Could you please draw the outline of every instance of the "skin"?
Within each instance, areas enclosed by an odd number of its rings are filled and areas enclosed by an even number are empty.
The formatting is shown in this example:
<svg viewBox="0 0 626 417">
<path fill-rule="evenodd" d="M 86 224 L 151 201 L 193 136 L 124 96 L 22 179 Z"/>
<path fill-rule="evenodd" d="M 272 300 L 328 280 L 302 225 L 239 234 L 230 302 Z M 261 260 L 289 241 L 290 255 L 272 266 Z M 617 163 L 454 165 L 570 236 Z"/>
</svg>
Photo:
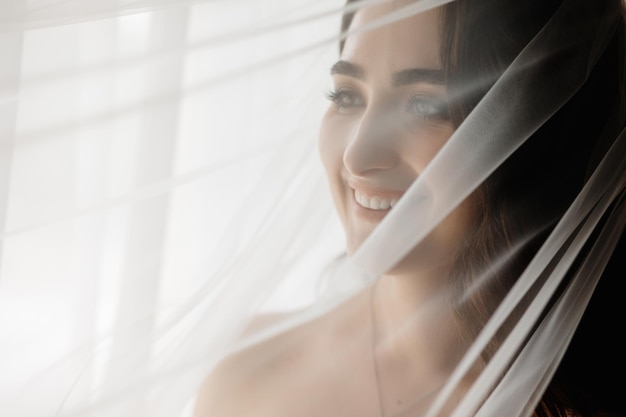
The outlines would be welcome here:
<svg viewBox="0 0 626 417">
<path fill-rule="evenodd" d="M 406 409 L 412 414 L 428 405 L 458 359 L 462 346 L 456 333 L 453 312 L 442 310 L 441 291 L 454 257 L 471 227 L 475 209 L 469 200 L 454 211 L 396 267 L 375 284 L 326 315 L 245 350 L 229 355 L 209 376 L 199 394 L 194 416 L 305 416 L 336 415 L 362 417 L 379 416 L 381 406 L 387 416 Z M 348 38 L 338 64 L 333 67 L 334 94 L 320 128 L 320 152 L 338 213 L 345 230 L 348 253 L 353 253 L 390 210 L 374 211 L 358 206 L 354 198 L 355 189 L 365 194 L 387 198 L 399 197 L 416 179 L 452 134 L 453 127 L 445 111 L 446 89 L 441 80 L 439 53 L 440 11 L 433 10 L 378 29 L 356 34 Z M 396 2 L 389 2 L 357 11 L 352 27 L 357 28 L 376 20 L 401 6 Z M 423 401 L 411 407 L 417 392 L 424 395 Z"/>
<path fill-rule="evenodd" d="M 415 181 L 452 135 L 454 128 L 446 110 L 447 94 L 440 59 L 440 9 L 435 9 L 374 30 L 358 30 L 405 5 L 391 1 L 379 6 L 366 8 L 356 13 L 351 28 L 358 31 L 346 40 L 339 62 L 333 68 L 333 102 L 323 118 L 320 133 L 320 152 L 336 207 L 344 228 L 348 253 L 353 254 L 391 209 L 373 210 L 364 208 L 355 200 L 355 193 L 390 199 L 398 197 Z M 377 321 L 376 325 L 381 341 L 377 350 L 381 376 L 398 398 L 409 398 L 420 384 L 415 381 L 414 375 L 445 374 L 457 360 L 463 345 L 454 333 L 441 332 L 441 328 L 454 329 L 456 325 L 450 311 L 445 311 L 446 276 L 472 228 L 477 208 L 473 200 L 466 200 L 443 221 L 394 268 L 378 280 L 374 300 Z M 424 357 L 428 357 L 433 366 L 424 368 Z M 390 400 L 385 408 L 394 409 L 394 403 Z"/>
<path fill-rule="evenodd" d="M 439 55 L 440 41 L 439 10 L 433 10 L 377 29 L 358 32 L 347 39 L 339 62 L 333 68 L 333 101 L 322 121 L 319 145 L 321 158 L 325 167 L 336 208 L 344 227 L 348 253 L 353 254 L 382 219 L 390 210 L 370 210 L 361 208 L 355 198 L 355 192 L 372 197 L 379 196 L 387 200 L 400 197 L 419 176 L 453 133 L 454 127 L 447 113 L 447 97 Z M 450 215 L 388 274 L 402 292 L 420 293 L 429 297 L 441 285 L 471 228 L 476 214 L 475 204 L 469 199 Z M 400 7 L 396 2 L 389 2 L 381 6 L 368 8 L 357 12 L 351 27 L 357 30 Z"/>
</svg>

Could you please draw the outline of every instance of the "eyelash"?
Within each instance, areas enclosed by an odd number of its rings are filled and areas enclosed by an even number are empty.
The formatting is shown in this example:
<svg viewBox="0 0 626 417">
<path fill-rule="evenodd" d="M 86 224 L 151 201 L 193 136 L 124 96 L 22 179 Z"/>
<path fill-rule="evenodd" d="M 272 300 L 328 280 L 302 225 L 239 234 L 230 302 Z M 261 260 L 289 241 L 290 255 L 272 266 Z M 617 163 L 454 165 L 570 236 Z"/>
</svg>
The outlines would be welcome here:
<svg viewBox="0 0 626 417">
<path fill-rule="evenodd" d="M 334 90 L 327 92 L 326 97 L 337 106 L 338 109 L 343 109 L 352 108 L 362 104 L 363 100 L 360 98 L 358 93 L 349 89 L 340 87 Z M 353 102 L 351 104 L 347 104 L 342 101 L 347 98 Z M 355 99 L 359 99 L 361 102 L 361 104 L 355 104 L 353 103 Z"/>
<path fill-rule="evenodd" d="M 447 103 L 442 99 L 422 94 L 411 97 L 407 102 L 405 108 L 407 113 L 416 118 L 424 120 L 445 120 L 449 119 L 449 109 Z M 334 103 L 338 110 L 344 110 L 358 107 L 363 105 L 363 100 L 356 91 L 342 87 L 333 90 L 326 93 L 327 99 Z M 416 111 L 417 105 L 425 105 L 430 107 L 430 111 Z M 348 104 L 343 100 L 349 100 Z M 356 99 L 360 101 L 355 103 Z"/>
<path fill-rule="evenodd" d="M 439 98 L 426 95 L 415 95 L 409 99 L 406 106 L 407 112 L 411 113 L 414 117 L 430 120 L 446 120 L 450 118 L 448 105 L 445 100 Z M 414 107 L 421 104 L 431 107 L 431 111 L 425 111 L 423 110 L 419 112 L 414 111 Z"/>
</svg>

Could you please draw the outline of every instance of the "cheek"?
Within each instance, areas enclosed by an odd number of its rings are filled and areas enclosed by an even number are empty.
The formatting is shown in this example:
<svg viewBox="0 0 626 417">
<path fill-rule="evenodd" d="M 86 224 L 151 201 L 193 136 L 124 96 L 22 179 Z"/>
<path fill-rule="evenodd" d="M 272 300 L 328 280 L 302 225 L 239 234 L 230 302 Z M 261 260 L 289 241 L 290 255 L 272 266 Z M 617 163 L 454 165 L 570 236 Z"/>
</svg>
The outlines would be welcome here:
<svg viewBox="0 0 626 417">
<path fill-rule="evenodd" d="M 340 199 L 343 189 L 342 173 L 343 169 L 343 158 L 346 147 L 348 141 L 345 127 L 335 121 L 332 116 L 327 113 L 322 120 L 319 133 L 318 148 L 321 160 L 325 169 L 337 208 L 340 209 Z"/>
<path fill-rule="evenodd" d="M 345 148 L 345 132 L 343 132 L 340 126 L 333 122 L 332 117 L 328 112 L 323 118 L 320 126 L 318 146 L 321 159 L 324 166 L 329 177 L 338 173 L 337 170 L 340 170 L 343 164 L 343 155 Z"/>
<path fill-rule="evenodd" d="M 453 211 L 448 216 L 435 231 L 440 241 L 447 242 L 450 247 L 457 247 L 461 246 L 464 240 L 471 234 L 478 215 L 476 204 L 472 196 L 463 202 Z"/>
<path fill-rule="evenodd" d="M 347 245 L 350 254 L 352 245 L 350 242 L 352 234 L 352 228 L 348 218 L 348 192 L 343 180 L 342 175 L 344 168 L 343 159 L 345 150 L 349 141 L 349 129 L 345 125 L 334 120 L 333 116 L 329 111 L 322 120 L 319 132 L 318 148 L 321 160 L 325 170 L 335 207 L 340 220 L 343 225 L 346 236 L 348 240 Z"/>
<path fill-rule="evenodd" d="M 392 269 L 391 273 L 410 274 L 420 271 L 438 271 L 434 278 L 438 279 L 449 273 L 450 269 L 459 256 L 459 252 L 464 246 L 467 239 L 474 230 L 477 213 L 477 205 L 471 196 L 452 212 L 401 261 Z"/>
<path fill-rule="evenodd" d="M 454 131 L 453 127 L 449 124 L 441 124 L 437 125 L 431 125 L 421 126 L 410 131 L 409 135 L 404 142 L 404 148 L 402 152 L 407 164 L 413 167 L 417 174 L 421 173 L 445 144 Z"/>
<path fill-rule="evenodd" d="M 342 206 L 341 185 L 341 172 L 343 164 L 343 149 L 341 135 L 336 126 L 332 122 L 327 113 L 322 120 L 320 127 L 318 145 L 319 154 L 326 173 L 332 195 L 336 208 L 343 220 L 344 211 Z"/>
</svg>

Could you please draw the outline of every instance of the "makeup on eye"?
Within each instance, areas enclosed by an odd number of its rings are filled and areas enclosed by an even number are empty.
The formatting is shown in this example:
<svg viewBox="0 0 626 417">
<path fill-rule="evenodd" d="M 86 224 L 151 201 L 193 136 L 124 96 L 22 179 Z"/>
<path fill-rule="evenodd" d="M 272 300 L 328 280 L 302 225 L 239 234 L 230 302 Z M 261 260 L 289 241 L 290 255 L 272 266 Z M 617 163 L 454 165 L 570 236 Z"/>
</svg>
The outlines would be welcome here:
<svg viewBox="0 0 626 417">
<path fill-rule="evenodd" d="M 340 86 L 333 90 L 330 90 L 326 95 L 327 99 L 331 101 L 338 109 L 346 109 L 363 106 L 365 103 L 362 97 L 358 92 L 351 88 L 343 86 Z"/>
<path fill-rule="evenodd" d="M 383 91 L 375 91 L 376 95 L 385 95 L 386 106 L 390 109 L 396 108 L 402 111 L 402 116 L 405 121 L 426 120 L 433 121 L 449 121 L 449 112 L 448 105 L 445 95 L 445 78 L 442 69 L 415 67 L 411 67 L 397 71 L 393 71 L 385 82 L 388 86 L 383 87 Z M 368 94 L 362 94 L 362 88 L 369 88 L 380 89 L 380 87 L 368 87 L 374 80 L 370 79 L 371 75 L 364 66 L 347 60 L 339 60 L 331 68 L 330 73 L 339 85 L 333 90 L 327 93 L 327 98 L 334 104 L 336 112 L 347 114 L 368 106 L 366 99 Z M 413 93 L 410 98 L 401 100 L 400 96 L 407 96 L 407 92 Z M 423 91 L 415 92 L 416 87 Z M 398 103 L 397 108 L 394 103 Z"/>
<path fill-rule="evenodd" d="M 449 113 L 449 109 L 447 101 L 441 97 L 423 94 L 418 94 L 411 97 L 408 101 L 406 108 L 408 115 L 419 119 L 438 120 L 447 120 L 450 118 Z"/>
<path fill-rule="evenodd" d="M 405 113 L 405 116 L 411 119 L 444 120 L 449 120 L 449 110 L 447 101 L 442 97 L 429 93 L 419 93 L 411 96 L 399 110 Z M 366 102 L 360 93 L 355 89 L 345 86 L 340 86 L 335 89 L 327 92 L 326 96 L 336 107 L 339 112 L 366 106 Z"/>
</svg>

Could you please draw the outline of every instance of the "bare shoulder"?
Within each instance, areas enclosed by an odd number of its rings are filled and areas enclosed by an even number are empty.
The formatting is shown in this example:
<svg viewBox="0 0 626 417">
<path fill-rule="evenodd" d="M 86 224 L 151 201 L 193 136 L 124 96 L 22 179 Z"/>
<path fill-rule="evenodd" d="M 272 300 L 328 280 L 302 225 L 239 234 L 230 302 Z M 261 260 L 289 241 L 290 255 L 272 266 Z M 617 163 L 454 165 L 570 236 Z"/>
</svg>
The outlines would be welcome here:
<svg viewBox="0 0 626 417">
<path fill-rule="evenodd" d="M 194 417 L 290 417 L 294 415 L 305 417 L 319 415 L 314 412 L 324 407 L 331 411 L 338 400 L 333 396 L 334 392 L 345 391 L 345 376 L 350 369 L 353 374 L 368 372 L 368 367 L 361 364 L 370 363 L 369 348 L 365 359 L 360 354 L 361 340 L 369 335 L 362 324 L 363 316 L 359 307 L 369 298 L 365 295 L 353 299 L 326 313 L 262 339 L 228 355 L 208 375 L 197 395 Z M 248 327 L 244 333 L 244 337 L 297 314 L 293 312 L 289 314 L 277 314 L 258 316 Z M 358 382 L 364 378 L 350 378 L 354 386 L 355 404 L 362 404 L 362 388 Z M 311 399 L 311 393 L 317 393 L 316 408 L 303 406 Z M 365 415 L 360 411 L 351 415 Z M 329 383 L 334 383 L 334 388 L 329 387 Z"/>
<path fill-rule="evenodd" d="M 239 361 L 239 354 L 235 354 L 224 359 L 215 367 L 205 379 L 199 390 L 197 395 L 193 417 L 208 417 L 221 416 L 225 417 L 246 416 L 246 408 L 253 408 L 255 400 L 254 396 L 256 392 L 251 388 L 254 384 L 245 378 L 245 366 Z M 243 404 L 244 401 L 249 405 Z"/>
<path fill-rule="evenodd" d="M 296 335 L 299 331 L 295 330 L 271 338 L 242 350 L 230 354 L 221 360 L 205 379 L 198 392 L 193 417 L 233 417 L 259 415 L 260 410 L 265 409 L 264 403 L 271 397 L 272 387 L 277 385 L 283 371 L 303 354 L 302 349 L 303 344 Z M 257 331 L 280 321 L 289 316 L 286 314 L 267 314 L 256 317 L 245 330 L 244 336 L 250 335 Z"/>
</svg>

